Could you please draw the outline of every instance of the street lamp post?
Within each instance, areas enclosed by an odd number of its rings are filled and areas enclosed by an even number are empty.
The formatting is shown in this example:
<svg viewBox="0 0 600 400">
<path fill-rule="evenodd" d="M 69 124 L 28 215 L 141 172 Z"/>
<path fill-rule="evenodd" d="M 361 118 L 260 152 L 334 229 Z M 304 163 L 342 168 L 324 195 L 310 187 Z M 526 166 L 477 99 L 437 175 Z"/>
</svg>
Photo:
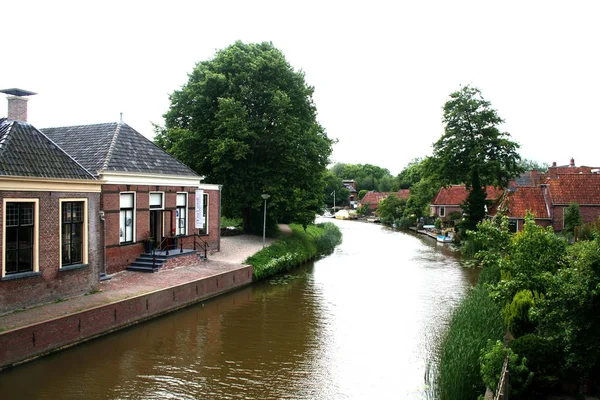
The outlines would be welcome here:
<svg viewBox="0 0 600 400">
<path fill-rule="evenodd" d="M 261 196 L 264 200 L 264 213 L 263 232 L 263 248 L 265 247 L 266 229 L 266 211 L 267 199 L 271 196 L 268 194 L 262 194 Z"/>
</svg>

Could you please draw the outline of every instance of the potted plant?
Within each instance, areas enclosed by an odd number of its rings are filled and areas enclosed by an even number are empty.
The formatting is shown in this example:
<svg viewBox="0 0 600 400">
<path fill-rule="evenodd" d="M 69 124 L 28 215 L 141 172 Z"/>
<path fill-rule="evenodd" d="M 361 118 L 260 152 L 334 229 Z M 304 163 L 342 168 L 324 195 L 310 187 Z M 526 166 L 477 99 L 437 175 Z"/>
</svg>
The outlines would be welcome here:
<svg viewBox="0 0 600 400">
<path fill-rule="evenodd" d="M 153 244 L 154 240 L 152 236 L 151 237 L 150 232 L 147 232 L 143 240 L 144 245 L 144 249 L 145 253 L 151 253 L 153 249 Z"/>
</svg>

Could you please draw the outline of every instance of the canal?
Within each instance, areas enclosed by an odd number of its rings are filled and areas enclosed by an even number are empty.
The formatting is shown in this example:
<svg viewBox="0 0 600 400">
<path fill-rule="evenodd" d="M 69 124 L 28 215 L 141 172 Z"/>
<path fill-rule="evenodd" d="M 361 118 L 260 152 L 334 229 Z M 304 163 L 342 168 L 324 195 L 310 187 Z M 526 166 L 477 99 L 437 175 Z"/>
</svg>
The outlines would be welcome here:
<svg viewBox="0 0 600 400">
<path fill-rule="evenodd" d="M 330 255 L 313 263 L 309 263 L 290 273 L 96 340 L 0 373 L 0 399 L 329 399 L 430 399 L 427 375 L 436 358 L 436 350 L 452 309 L 476 280 L 477 271 L 464 268 L 448 246 L 439 244 L 428 238 L 390 230 L 378 225 L 346 221 L 334 221 L 343 231 L 343 243 Z"/>
</svg>

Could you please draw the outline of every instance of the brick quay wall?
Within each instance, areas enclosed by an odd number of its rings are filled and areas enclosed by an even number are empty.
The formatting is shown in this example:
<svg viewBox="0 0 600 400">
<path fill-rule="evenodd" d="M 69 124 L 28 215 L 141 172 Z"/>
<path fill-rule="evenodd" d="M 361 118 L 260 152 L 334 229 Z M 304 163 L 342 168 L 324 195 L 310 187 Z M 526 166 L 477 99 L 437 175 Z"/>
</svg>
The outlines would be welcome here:
<svg viewBox="0 0 600 400">
<path fill-rule="evenodd" d="M 252 283 L 252 266 L 243 266 L 238 269 L 225 272 L 119 301 L 23 327 L 0 332 L 0 370 L 34 359 L 52 352 L 57 351 L 136 324 L 236 289 Z"/>
</svg>

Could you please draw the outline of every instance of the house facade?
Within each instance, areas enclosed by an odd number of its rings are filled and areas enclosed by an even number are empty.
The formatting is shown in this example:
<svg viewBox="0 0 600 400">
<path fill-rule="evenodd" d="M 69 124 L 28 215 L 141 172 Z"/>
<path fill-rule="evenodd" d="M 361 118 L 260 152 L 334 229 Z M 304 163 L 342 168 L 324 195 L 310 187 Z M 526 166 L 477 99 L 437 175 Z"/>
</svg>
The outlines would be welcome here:
<svg viewBox="0 0 600 400">
<path fill-rule="evenodd" d="M 464 185 L 452 185 L 441 189 L 431 202 L 430 207 L 430 216 L 437 216 L 443 219 L 448 217 L 452 212 L 458 212 L 462 215 L 463 211 L 461 206 L 464 204 L 468 196 L 469 192 Z M 504 191 L 503 189 L 499 189 L 492 186 L 486 186 L 486 207 L 491 208 L 502 195 Z"/>
<path fill-rule="evenodd" d="M 0 313 L 91 291 L 98 287 L 99 273 L 103 261 L 101 223 L 99 212 L 101 184 L 92 174 L 56 145 L 43 133 L 25 121 L 27 115 L 10 113 L 12 119 L 0 118 L 0 191 L 1 219 L 0 244 L 2 248 L 2 256 L 0 274 Z"/>
<path fill-rule="evenodd" d="M 172 245 L 172 238 L 178 236 L 178 246 L 192 248 L 195 238 L 189 235 L 198 234 L 209 246 L 210 250 L 220 250 L 220 212 L 221 186 L 201 183 L 202 178 L 189 168 L 172 157 L 125 123 L 121 122 L 101 124 L 42 129 L 44 133 L 89 170 L 102 182 L 100 206 L 104 220 L 106 261 L 105 270 L 107 274 L 118 272 L 128 267 L 144 250 L 144 241 L 152 241 L 154 248 L 164 248 Z M 203 198 L 197 199 L 197 194 Z"/>
<path fill-rule="evenodd" d="M 369 210 L 372 212 L 377 210 L 379 203 L 391 195 L 395 195 L 400 199 L 408 199 L 410 193 L 410 189 L 402 189 L 397 192 L 382 192 L 370 191 L 366 193 L 363 197 L 360 202 L 360 206 L 368 204 L 369 206 Z"/>
</svg>

